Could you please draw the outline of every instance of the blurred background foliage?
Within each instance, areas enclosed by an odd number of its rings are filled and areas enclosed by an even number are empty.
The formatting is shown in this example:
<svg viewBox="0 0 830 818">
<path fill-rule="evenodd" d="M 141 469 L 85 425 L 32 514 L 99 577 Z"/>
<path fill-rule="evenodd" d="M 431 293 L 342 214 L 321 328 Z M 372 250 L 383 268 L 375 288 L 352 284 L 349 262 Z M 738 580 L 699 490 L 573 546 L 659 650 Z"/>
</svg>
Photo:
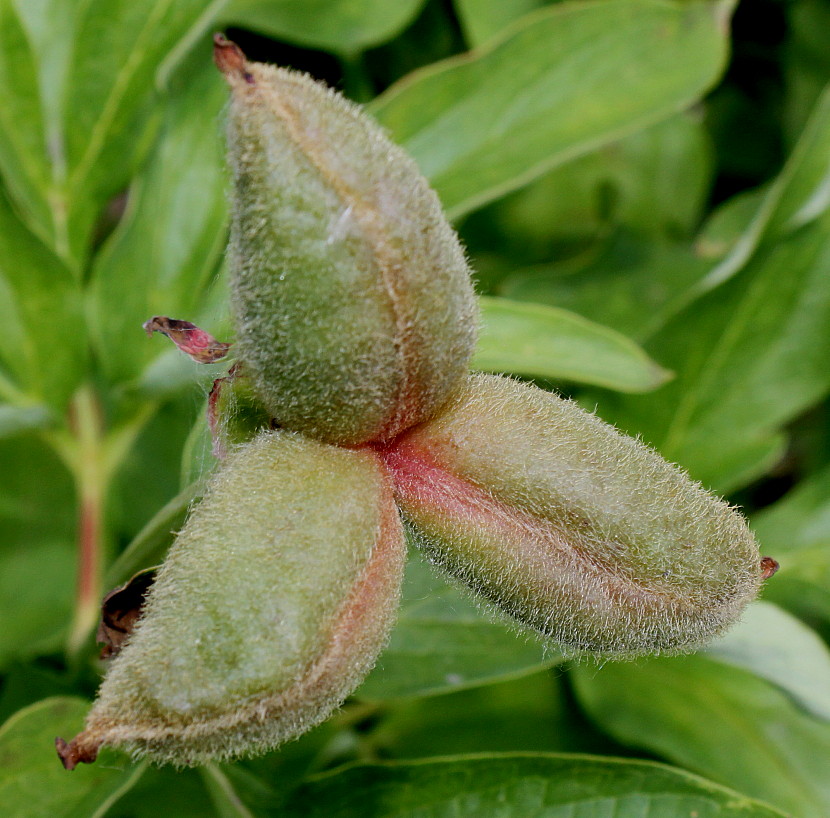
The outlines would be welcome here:
<svg viewBox="0 0 830 818">
<path fill-rule="evenodd" d="M 0 801 L 6 816 L 271 816 L 605 815 L 830 816 L 830 93 L 830 0 L 268 0 L 0 0 L 0 531 Z M 699 655 L 624 663 L 564 662 L 559 653 L 479 608 L 413 556 L 399 623 L 375 671 L 334 719 L 283 749 L 256 760 L 180 772 L 135 765 L 116 753 L 67 775 L 53 753 L 52 738 L 77 732 L 100 675 L 93 634 L 100 596 L 136 571 L 157 562 L 212 464 L 201 418 L 213 370 L 192 363 L 140 328 L 156 312 L 192 320 L 223 338 L 229 334 L 222 274 L 227 186 L 221 131 L 225 86 L 209 62 L 209 33 L 221 27 L 253 58 L 306 70 L 364 103 L 415 157 L 443 199 L 469 250 L 482 296 L 483 330 L 475 366 L 525 376 L 570 395 L 625 431 L 642 437 L 709 487 L 745 508 L 763 548 L 783 565 L 737 629 Z"/>
</svg>

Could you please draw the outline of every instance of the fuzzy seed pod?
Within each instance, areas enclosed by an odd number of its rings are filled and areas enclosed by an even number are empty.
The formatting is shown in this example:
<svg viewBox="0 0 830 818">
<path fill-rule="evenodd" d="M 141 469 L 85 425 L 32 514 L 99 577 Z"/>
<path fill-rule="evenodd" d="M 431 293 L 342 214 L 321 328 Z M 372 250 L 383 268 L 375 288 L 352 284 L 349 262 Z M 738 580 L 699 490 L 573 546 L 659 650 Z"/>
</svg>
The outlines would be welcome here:
<svg viewBox="0 0 830 818">
<path fill-rule="evenodd" d="M 413 535 L 437 563 L 520 621 L 578 651 L 620 655 L 693 649 L 736 621 L 745 605 L 757 595 L 763 573 L 757 545 L 742 516 L 637 440 L 625 436 L 575 404 L 532 386 L 497 376 L 475 375 L 438 416 L 400 437 L 384 452 L 396 485 L 396 498 Z"/>
<path fill-rule="evenodd" d="M 182 530 L 148 595 L 143 614 L 125 647 L 113 660 L 83 732 L 70 743 L 57 743 L 66 767 L 94 759 L 101 744 L 120 746 L 155 761 L 186 765 L 262 751 L 298 735 L 325 718 L 362 681 L 385 642 L 397 607 L 405 550 L 403 532 L 383 467 L 374 451 L 337 449 L 290 433 L 268 431 L 233 451 Z"/>
<path fill-rule="evenodd" d="M 349 445 L 389 439 L 435 412 L 465 375 L 475 341 L 476 306 L 465 256 L 436 196 L 413 162 L 368 115 L 333 91 L 299 73 L 247 61 L 237 47 L 217 35 L 215 57 L 231 88 L 228 130 L 229 160 L 234 180 L 231 239 L 232 301 L 238 336 L 238 355 L 252 376 L 259 395 L 279 425 L 333 443 Z"/>
</svg>

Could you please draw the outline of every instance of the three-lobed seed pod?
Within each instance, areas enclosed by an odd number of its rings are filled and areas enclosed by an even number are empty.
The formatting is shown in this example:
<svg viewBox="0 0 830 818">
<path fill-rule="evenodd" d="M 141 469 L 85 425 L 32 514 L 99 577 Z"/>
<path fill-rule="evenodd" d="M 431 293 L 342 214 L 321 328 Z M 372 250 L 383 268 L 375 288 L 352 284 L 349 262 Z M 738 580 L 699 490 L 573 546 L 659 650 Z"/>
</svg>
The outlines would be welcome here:
<svg viewBox="0 0 830 818">
<path fill-rule="evenodd" d="M 556 395 L 503 377 L 465 374 L 475 337 L 475 307 L 464 255 L 434 196 L 412 162 L 356 107 L 302 75 L 248 62 L 236 47 L 219 36 L 215 56 L 231 87 L 229 153 L 234 179 L 231 261 L 239 363 L 211 392 L 209 419 L 217 450 L 226 456 L 205 497 L 184 526 L 148 596 L 144 612 L 108 672 L 82 734 L 57 746 L 66 766 L 93 760 L 102 744 L 119 745 L 157 761 L 187 764 L 251 753 L 278 745 L 322 720 L 350 694 L 369 670 L 387 637 L 398 599 L 405 548 L 399 506 L 413 541 L 452 574 L 522 623 L 578 651 L 620 656 L 692 649 L 733 623 L 775 565 L 762 560 L 742 517 L 649 449 Z M 187 349 L 197 328 L 187 322 L 155 318 L 148 329 L 184 334 Z M 202 333 L 196 351 L 212 360 L 228 348 Z"/>
<path fill-rule="evenodd" d="M 121 652 L 113 659 L 83 733 L 59 748 L 66 767 L 94 760 L 100 745 L 117 745 L 161 763 L 191 764 L 265 750 L 296 736 L 318 723 L 340 704 L 368 672 L 385 642 L 396 612 L 405 554 L 405 541 L 387 473 L 374 451 L 336 448 L 288 432 L 267 431 L 233 451 L 213 479 L 206 496 L 187 521 L 149 593 L 142 616 Z"/>
<path fill-rule="evenodd" d="M 217 37 L 216 59 L 231 88 L 228 128 L 229 159 L 234 181 L 230 253 L 233 306 L 240 354 L 262 400 L 278 424 L 332 443 L 351 445 L 387 439 L 434 414 L 466 372 L 475 341 L 476 305 L 463 249 L 441 210 L 440 202 L 412 160 L 357 106 L 303 74 L 247 61 L 235 45 Z"/>
</svg>

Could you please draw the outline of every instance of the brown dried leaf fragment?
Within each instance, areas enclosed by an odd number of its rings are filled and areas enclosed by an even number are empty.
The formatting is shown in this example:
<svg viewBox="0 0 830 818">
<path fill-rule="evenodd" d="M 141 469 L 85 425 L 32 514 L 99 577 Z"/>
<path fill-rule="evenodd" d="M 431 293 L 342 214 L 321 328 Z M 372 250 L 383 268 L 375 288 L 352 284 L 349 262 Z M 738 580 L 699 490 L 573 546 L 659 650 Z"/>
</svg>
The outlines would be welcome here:
<svg viewBox="0 0 830 818">
<path fill-rule="evenodd" d="M 136 574 L 125 584 L 109 592 L 103 599 L 101 609 L 101 619 L 96 636 L 96 642 L 104 645 L 99 658 L 108 659 L 116 655 L 132 632 L 136 623 L 142 614 L 146 596 L 155 579 L 156 569 L 152 568 Z"/>
<path fill-rule="evenodd" d="M 225 357 L 232 344 L 217 341 L 214 337 L 191 322 L 162 316 L 154 316 L 143 324 L 144 329 L 149 336 L 154 332 L 160 332 L 169 338 L 179 349 L 187 354 L 194 360 L 200 363 L 213 363 Z"/>
</svg>

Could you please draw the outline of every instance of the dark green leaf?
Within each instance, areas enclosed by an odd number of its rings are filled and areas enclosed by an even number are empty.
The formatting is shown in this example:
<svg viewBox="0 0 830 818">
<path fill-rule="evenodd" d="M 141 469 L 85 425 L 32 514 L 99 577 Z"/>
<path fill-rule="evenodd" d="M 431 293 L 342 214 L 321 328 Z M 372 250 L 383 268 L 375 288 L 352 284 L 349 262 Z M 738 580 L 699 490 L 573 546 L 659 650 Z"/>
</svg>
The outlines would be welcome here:
<svg viewBox="0 0 830 818">
<path fill-rule="evenodd" d="M 532 180 L 553 166 L 650 124 L 692 103 L 714 82 L 722 69 L 725 53 L 727 5 L 710 2 L 665 3 L 652 0 L 608 0 L 604 2 L 565 3 L 532 15 L 481 51 L 434 65 L 405 79 L 373 104 L 373 110 L 396 138 L 416 158 L 452 216 L 458 216 Z"/>
<path fill-rule="evenodd" d="M 0 664 L 56 648 L 71 617 L 76 558 L 73 544 L 76 524 L 73 489 L 67 472 L 51 451 L 41 443 L 26 436 L 0 441 L 0 461 L 10 464 L 0 474 L 0 528 L 3 532 L 0 556 Z"/>
<path fill-rule="evenodd" d="M 416 552 L 408 564 L 400 613 L 388 647 L 382 654 L 375 669 L 356 693 L 359 698 L 377 700 L 433 694 L 526 674 L 561 661 L 563 657 L 527 634 L 517 634 L 517 628 L 483 612 L 458 589 L 436 575 L 431 567 Z"/>
<path fill-rule="evenodd" d="M 610 816 L 659 816 L 663 818 L 772 818 L 782 815 L 768 807 L 689 774 L 653 763 L 562 755 L 507 754 L 502 756 L 449 758 L 438 761 L 360 765 L 310 780 L 291 800 L 287 815 L 308 818 L 332 818 L 414 816 L 421 818 L 498 816 L 502 818 L 560 818 L 577 815 L 581 818 L 606 818 Z"/>
<path fill-rule="evenodd" d="M 142 767 L 129 764 L 122 756 L 105 751 L 95 765 L 83 765 L 71 773 L 64 770 L 55 750 L 55 736 L 70 736 L 81 730 L 89 703 L 81 699 L 57 697 L 44 700 L 18 712 L 0 728 L 0 797 L 4 818 L 104 818 L 109 806 L 133 785 L 141 774 Z"/>
<path fill-rule="evenodd" d="M 82 376 L 86 362 L 85 332 L 80 291 L 67 268 L 23 224 L 14 213 L 4 194 L 0 190 L 0 326 L 2 330 L 0 349 L 0 398 L 14 402 L 26 408 L 36 399 L 62 410 Z"/>
<path fill-rule="evenodd" d="M 229 23 L 257 31 L 280 40 L 285 40 L 309 47 L 329 50 L 342 54 L 351 54 L 379 44 L 393 37 L 413 19 L 425 0 L 356 0 L 233 0 L 220 16 Z"/>
<path fill-rule="evenodd" d="M 454 5 L 464 32 L 467 43 L 472 47 L 476 47 L 501 34 L 505 27 L 527 13 L 546 5 L 546 0 L 491 0 L 454 0 Z"/>
<path fill-rule="evenodd" d="M 0 66 L 4 67 L 2 108 L 14 113 L 12 132 L 28 131 L 14 141 L 0 140 L 0 169 L 28 223 L 65 259 L 75 266 L 84 257 L 95 220 L 106 201 L 125 187 L 145 151 L 156 126 L 154 81 L 160 65 L 183 38 L 208 23 L 216 3 L 207 6 L 202 0 L 150 0 L 140 3 L 129 0 L 90 0 L 84 3 L 58 0 L 54 2 L 2 3 L 5 52 L 0 57 Z"/>
<path fill-rule="evenodd" d="M 226 240 L 226 211 L 222 137 L 218 117 L 228 95 L 223 83 L 211 65 L 194 76 L 185 91 L 168 102 L 166 123 L 161 140 L 130 192 L 130 204 L 125 218 L 96 260 L 91 291 L 91 335 L 105 372 L 113 382 L 135 381 L 153 358 L 172 350 L 168 341 L 160 336 L 147 339 L 141 325 L 154 315 L 168 315 L 187 320 L 197 320 L 207 301 L 207 295 Z"/>
<path fill-rule="evenodd" d="M 631 340 L 616 332 L 565 310 L 539 304 L 522 303 L 500 298 L 481 297 L 482 325 L 477 348 L 472 364 L 474 368 L 494 372 L 511 373 L 592 384 L 627 392 L 651 391 L 662 384 L 672 376 L 656 364 Z"/>
<path fill-rule="evenodd" d="M 738 625 L 708 647 L 706 653 L 722 662 L 746 669 L 778 686 L 787 693 L 803 708 L 817 717 L 830 721 L 830 650 L 815 633 L 798 620 L 769 602 L 757 601 L 747 609 Z"/>
<path fill-rule="evenodd" d="M 391 703 L 384 707 L 378 724 L 365 739 L 379 757 L 407 759 L 479 752 L 533 751 L 588 752 L 607 749 L 609 742 L 592 730 L 566 696 L 561 675 L 541 671 L 521 678 L 441 695 Z"/>
<path fill-rule="evenodd" d="M 761 798 L 802 818 L 825 818 L 830 812 L 830 778 L 827 774 L 827 760 L 830 756 L 830 724 L 807 716 L 777 688 L 751 674 L 701 656 L 649 660 L 632 664 L 607 663 L 603 668 L 585 667 L 575 673 L 577 695 L 594 721 L 620 742 L 647 750 L 757 798 Z"/>
</svg>

